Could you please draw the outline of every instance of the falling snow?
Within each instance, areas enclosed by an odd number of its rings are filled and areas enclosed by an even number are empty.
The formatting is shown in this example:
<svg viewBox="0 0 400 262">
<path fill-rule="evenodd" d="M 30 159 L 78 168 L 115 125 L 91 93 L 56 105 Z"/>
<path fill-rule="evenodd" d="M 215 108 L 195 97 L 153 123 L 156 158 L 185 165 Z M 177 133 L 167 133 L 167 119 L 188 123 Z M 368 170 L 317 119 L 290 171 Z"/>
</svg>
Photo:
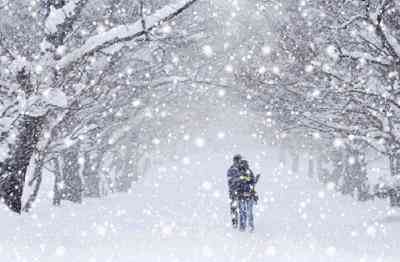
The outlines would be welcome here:
<svg viewBox="0 0 400 262">
<path fill-rule="evenodd" d="M 122 1 L 52 0 L 46 1 L 0 0 L 0 261 L 37 262 L 215 261 L 398 262 L 400 239 L 400 73 L 399 69 L 400 47 L 399 21 L 400 7 L 396 1 L 353 1 L 181 0 Z M 253 232 L 250 221 L 242 233 L 233 226 L 231 211 L 237 209 L 249 216 L 253 210 L 255 226 Z M 232 157 L 237 153 L 249 162 L 233 164 Z"/>
</svg>

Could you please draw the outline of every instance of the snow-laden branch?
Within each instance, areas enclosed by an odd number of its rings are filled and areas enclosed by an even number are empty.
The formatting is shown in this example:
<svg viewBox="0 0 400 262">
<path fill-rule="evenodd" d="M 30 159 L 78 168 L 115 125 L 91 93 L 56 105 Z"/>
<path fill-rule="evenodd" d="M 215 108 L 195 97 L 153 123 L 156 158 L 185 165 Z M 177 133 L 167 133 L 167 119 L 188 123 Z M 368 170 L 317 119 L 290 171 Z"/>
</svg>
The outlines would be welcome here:
<svg viewBox="0 0 400 262">
<path fill-rule="evenodd" d="M 337 26 L 331 27 L 333 29 L 347 29 L 349 26 L 358 21 L 364 21 L 367 19 L 364 16 L 360 15 L 356 15 L 352 17 L 348 20 L 341 24 Z"/>
<path fill-rule="evenodd" d="M 0 4 L 0 10 L 6 7 L 8 7 L 6 6 L 10 3 L 7 1 L 4 3 Z"/>
<path fill-rule="evenodd" d="M 59 8 L 55 8 L 54 6 L 50 6 L 49 9 L 49 13 L 46 20 L 45 21 L 45 26 L 47 33 L 52 34 L 56 33 L 59 29 L 59 27 L 61 27 L 67 23 L 71 19 L 79 13 L 80 12 L 76 12 L 83 7 L 88 1 L 89 0 L 73 0 L 64 5 L 63 7 Z"/>
<path fill-rule="evenodd" d="M 389 43 L 392 48 L 392 50 L 396 53 L 397 57 L 400 57 L 400 40 L 395 37 L 394 37 L 392 33 L 387 30 L 388 27 L 384 25 L 383 24 L 382 28 L 385 35 L 388 43 Z"/>
<path fill-rule="evenodd" d="M 80 60 L 81 59 L 91 55 L 98 51 L 109 47 L 120 42 L 129 41 L 141 36 L 161 23 L 167 21 L 176 16 L 193 4 L 196 0 L 177 0 L 176 2 L 168 5 L 160 9 L 151 15 L 144 17 L 146 28 L 143 28 L 142 19 L 132 24 L 118 26 L 103 33 L 91 37 L 79 48 L 71 52 L 65 56 L 56 63 L 56 68 L 61 70 Z"/>
<path fill-rule="evenodd" d="M 400 60 L 400 42 L 390 31 L 395 30 L 385 25 L 383 17 L 385 13 L 389 10 L 391 1 L 383 0 L 380 4 L 376 12 L 369 14 L 369 18 L 372 24 L 376 29 L 376 33 L 378 37 L 382 40 L 382 42 L 386 44 L 391 54 L 396 60 Z"/>
<path fill-rule="evenodd" d="M 390 63 L 385 57 L 379 56 L 374 56 L 365 52 L 355 51 L 341 51 L 341 57 L 345 57 L 350 58 L 355 60 L 359 60 L 362 59 L 372 63 L 378 64 L 384 66 L 388 66 L 391 64 Z"/>
</svg>

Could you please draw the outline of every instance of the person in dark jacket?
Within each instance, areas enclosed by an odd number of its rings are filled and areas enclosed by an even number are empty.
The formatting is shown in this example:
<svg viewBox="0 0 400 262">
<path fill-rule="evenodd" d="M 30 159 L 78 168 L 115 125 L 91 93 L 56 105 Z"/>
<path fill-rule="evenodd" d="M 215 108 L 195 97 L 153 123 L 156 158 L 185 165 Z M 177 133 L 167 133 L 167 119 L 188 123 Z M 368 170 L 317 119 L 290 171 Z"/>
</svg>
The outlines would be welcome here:
<svg viewBox="0 0 400 262">
<path fill-rule="evenodd" d="M 233 164 L 228 170 L 227 174 L 229 191 L 230 205 L 230 209 L 232 221 L 232 226 L 237 229 L 238 223 L 238 202 L 239 200 L 238 195 L 240 190 L 241 184 L 241 180 L 240 178 L 241 174 L 239 168 L 242 157 L 242 156 L 238 154 L 233 157 Z"/>
<path fill-rule="evenodd" d="M 250 231 L 253 232 L 254 230 L 254 224 L 253 205 L 257 202 L 258 198 L 256 194 L 255 188 L 259 175 L 255 176 L 249 166 L 248 162 L 245 160 L 241 160 L 239 163 L 240 180 L 240 184 L 238 192 L 239 224 L 239 228 L 242 232 L 246 230 L 247 223 Z"/>
</svg>

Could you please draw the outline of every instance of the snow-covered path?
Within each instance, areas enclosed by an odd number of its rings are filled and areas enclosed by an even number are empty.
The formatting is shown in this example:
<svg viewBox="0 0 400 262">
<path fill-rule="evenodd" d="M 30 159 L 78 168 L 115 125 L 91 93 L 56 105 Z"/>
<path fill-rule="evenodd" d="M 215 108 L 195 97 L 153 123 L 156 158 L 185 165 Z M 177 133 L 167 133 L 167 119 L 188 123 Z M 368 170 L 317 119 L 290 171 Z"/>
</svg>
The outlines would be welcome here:
<svg viewBox="0 0 400 262">
<path fill-rule="evenodd" d="M 0 261 L 83 261 L 87 262 L 116 261 L 275 261 L 367 262 L 372 261 L 392 262 L 400 260 L 400 215 L 388 214 L 387 204 L 383 202 L 356 203 L 349 198 L 334 194 L 331 190 L 302 175 L 293 174 L 278 165 L 273 151 L 253 149 L 245 154 L 257 171 L 261 171 L 263 176 L 258 186 L 262 198 L 256 209 L 256 232 L 252 234 L 233 231 L 230 227 L 229 211 L 226 190 L 225 172 L 231 161 L 222 154 L 198 154 L 156 168 L 146 176 L 144 180 L 136 185 L 130 194 L 114 195 L 102 200 L 86 200 L 82 206 L 68 204 L 59 209 L 42 204 L 29 216 L 18 217 L 5 210 L 0 210 L 1 227 Z"/>
</svg>

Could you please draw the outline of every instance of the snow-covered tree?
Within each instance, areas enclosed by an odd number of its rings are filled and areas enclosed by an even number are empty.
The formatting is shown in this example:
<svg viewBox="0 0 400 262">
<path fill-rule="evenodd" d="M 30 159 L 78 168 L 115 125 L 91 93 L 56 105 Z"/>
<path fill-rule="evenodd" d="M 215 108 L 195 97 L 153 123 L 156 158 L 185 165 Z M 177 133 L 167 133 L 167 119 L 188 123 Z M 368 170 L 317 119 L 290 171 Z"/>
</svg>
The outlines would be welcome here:
<svg viewBox="0 0 400 262">
<path fill-rule="evenodd" d="M 362 185 L 365 180 L 365 157 L 362 152 L 367 147 L 388 157 L 391 164 L 391 173 L 397 176 L 398 142 L 398 85 L 400 40 L 398 15 L 400 10 L 396 1 L 387 0 L 377 1 L 360 1 L 335 2 L 327 1 L 302 1 L 297 4 L 262 1 L 259 7 L 265 14 L 270 15 L 271 6 L 280 11 L 274 26 L 279 37 L 271 43 L 271 48 L 265 49 L 269 63 L 264 67 L 259 66 L 261 62 L 256 58 L 254 62 L 244 66 L 238 77 L 245 85 L 245 93 L 254 99 L 253 107 L 271 114 L 279 126 L 278 130 L 293 130 L 322 138 L 327 143 L 341 147 L 346 153 L 347 161 L 341 162 L 346 165 L 343 180 L 363 174 L 359 181 Z"/>
<path fill-rule="evenodd" d="M 68 1 L 48 0 L 49 1 L 31 2 L 29 6 L 23 1 L 10 2 L 0 10 L 3 23 L 1 45 L 1 89 L 4 96 L 1 106 L 1 169 L 0 196 L 13 211 L 20 212 L 22 208 L 21 198 L 28 169 L 33 170 L 44 158 L 47 149 L 55 136 L 60 137 L 61 130 L 58 126 L 74 126 L 79 121 L 75 114 L 76 107 L 82 106 L 80 98 L 88 92 L 95 92 L 100 85 L 96 80 L 110 61 L 109 57 L 115 55 L 122 57 L 126 49 L 133 53 L 138 45 L 149 38 L 158 28 L 168 30 L 162 26 L 191 6 L 197 0 L 156 1 L 148 4 L 141 1 L 127 4 L 124 9 L 119 6 L 125 4 L 114 1 L 106 1 L 95 4 L 86 0 L 72 0 Z M 108 15 L 101 21 L 93 13 L 106 11 Z M 66 138 L 65 143 L 68 151 L 77 143 Z M 3 36 L 8 32 L 17 32 L 9 39 Z M 78 160 L 74 152 L 64 153 Z M 15 19 L 16 14 L 25 19 Z M 91 125 L 83 128 L 90 129 Z"/>
</svg>

